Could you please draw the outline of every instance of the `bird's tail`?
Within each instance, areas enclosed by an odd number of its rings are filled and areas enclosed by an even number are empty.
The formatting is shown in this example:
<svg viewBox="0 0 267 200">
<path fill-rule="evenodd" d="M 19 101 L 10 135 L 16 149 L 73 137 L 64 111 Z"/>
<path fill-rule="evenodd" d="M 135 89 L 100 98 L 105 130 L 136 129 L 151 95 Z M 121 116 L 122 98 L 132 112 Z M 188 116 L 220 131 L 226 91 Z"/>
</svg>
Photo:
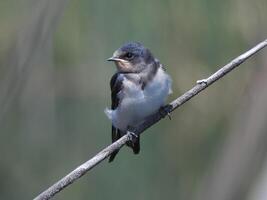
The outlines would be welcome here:
<svg viewBox="0 0 267 200">
<path fill-rule="evenodd" d="M 117 150 L 115 151 L 111 154 L 109 158 L 109 162 L 112 162 L 116 156 L 119 151 L 120 150 Z"/>
</svg>

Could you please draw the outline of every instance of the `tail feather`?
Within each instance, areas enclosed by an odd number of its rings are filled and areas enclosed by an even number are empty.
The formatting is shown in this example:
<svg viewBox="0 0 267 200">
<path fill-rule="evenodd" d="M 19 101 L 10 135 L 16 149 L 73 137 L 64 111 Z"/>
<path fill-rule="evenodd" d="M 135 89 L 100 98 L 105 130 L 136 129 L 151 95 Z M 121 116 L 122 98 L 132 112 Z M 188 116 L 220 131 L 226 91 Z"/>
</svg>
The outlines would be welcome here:
<svg viewBox="0 0 267 200">
<path fill-rule="evenodd" d="M 140 137 L 139 136 L 136 138 L 135 139 L 132 143 L 132 146 L 131 146 L 133 150 L 134 154 L 138 154 L 140 151 Z"/>
<path fill-rule="evenodd" d="M 109 158 L 109 162 L 112 162 L 116 156 L 119 151 L 120 150 L 117 150 L 115 151 L 111 154 Z"/>
<path fill-rule="evenodd" d="M 134 153 L 135 154 L 139 154 L 140 150 L 140 137 L 138 137 L 138 143 L 137 141 L 133 149 Z"/>
</svg>

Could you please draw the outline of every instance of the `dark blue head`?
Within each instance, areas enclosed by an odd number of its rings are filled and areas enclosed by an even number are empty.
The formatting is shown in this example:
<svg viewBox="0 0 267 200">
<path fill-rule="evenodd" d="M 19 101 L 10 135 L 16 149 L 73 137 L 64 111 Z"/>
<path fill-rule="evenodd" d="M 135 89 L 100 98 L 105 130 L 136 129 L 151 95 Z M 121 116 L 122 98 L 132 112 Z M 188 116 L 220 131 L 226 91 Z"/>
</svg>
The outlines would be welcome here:
<svg viewBox="0 0 267 200">
<path fill-rule="evenodd" d="M 119 49 L 115 51 L 112 57 L 107 60 L 110 61 L 114 61 L 117 67 L 118 71 L 123 72 L 140 72 L 145 69 L 148 65 L 154 61 L 154 58 L 150 51 L 141 44 L 137 42 L 129 42 L 120 47 Z"/>
</svg>

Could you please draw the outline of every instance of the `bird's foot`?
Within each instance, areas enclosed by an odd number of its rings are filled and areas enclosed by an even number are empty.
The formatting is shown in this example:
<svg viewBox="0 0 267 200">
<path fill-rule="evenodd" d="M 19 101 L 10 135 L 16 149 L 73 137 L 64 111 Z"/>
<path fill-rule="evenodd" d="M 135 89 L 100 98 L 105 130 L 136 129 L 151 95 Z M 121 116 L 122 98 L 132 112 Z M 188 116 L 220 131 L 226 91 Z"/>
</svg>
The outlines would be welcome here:
<svg viewBox="0 0 267 200">
<path fill-rule="evenodd" d="M 163 118 L 167 115 L 170 121 L 171 119 L 170 109 L 169 106 L 162 106 L 161 108 L 160 106 L 159 112 L 162 118 Z"/>
<path fill-rule="evenodd" d="M 206 86 L 208 84 L 208 80 L 206 79 L 202 79 L 200 80 L 195 81 L 197 82 L 195 83 L 200 84 L 204 83 Z"/>
<path fill-rule="evenodd" d="M 129 137 L 129 141 L 132 143 L 134 143 L 138 140 L 139 136 L 139 135 L 135 133 L 135 129 L 133 127 L 129 126 L 128 125 L 127 131 L 128 129 Z"/>
</svg>

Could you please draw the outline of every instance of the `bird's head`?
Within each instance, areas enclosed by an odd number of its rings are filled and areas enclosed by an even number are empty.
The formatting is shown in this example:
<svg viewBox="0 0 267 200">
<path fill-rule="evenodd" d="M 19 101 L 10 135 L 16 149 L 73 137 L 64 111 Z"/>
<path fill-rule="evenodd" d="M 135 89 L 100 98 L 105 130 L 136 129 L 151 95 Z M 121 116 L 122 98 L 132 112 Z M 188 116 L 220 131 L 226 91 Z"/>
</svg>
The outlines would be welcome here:
<svg viewBox="0 0 267 200">
<path fill-rule="evenodd" d="M 149 65 L 149 64 L 153 62 L 154 60 L 153 56 L 150 51 L 141 44 L 137 42 L 129 42 L 120 47 L 119 49 L 114 52 L 112 57 L 106 60 L 110 61 L 114 61 L 116 65 L 119 72 L 128 73 L 137 73 L 141 72 L 146 69 Z"/>
</svg>

